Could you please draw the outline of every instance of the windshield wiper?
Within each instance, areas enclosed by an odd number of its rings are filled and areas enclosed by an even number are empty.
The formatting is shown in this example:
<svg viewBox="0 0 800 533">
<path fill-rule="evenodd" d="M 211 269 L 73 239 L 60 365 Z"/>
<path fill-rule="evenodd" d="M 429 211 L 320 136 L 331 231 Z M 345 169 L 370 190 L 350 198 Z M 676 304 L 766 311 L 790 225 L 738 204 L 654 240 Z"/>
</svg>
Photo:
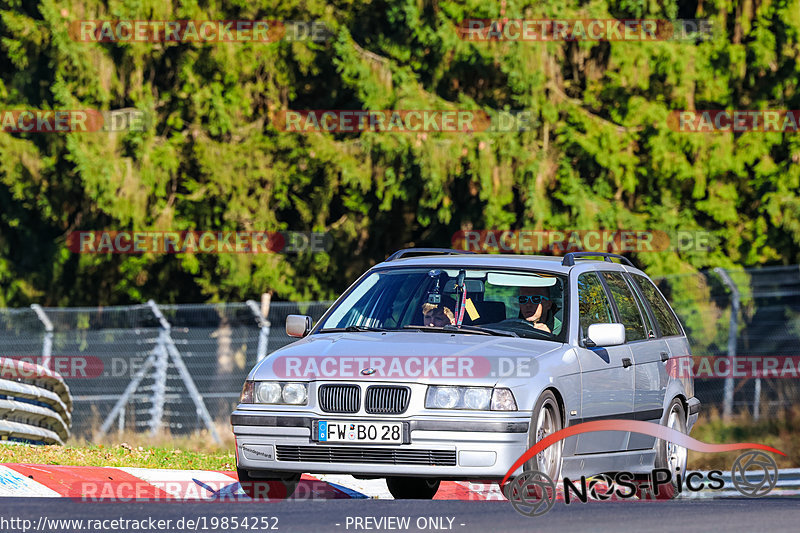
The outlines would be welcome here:
<svg viewBox="0 0 800 533">
<path fill-rule="evenodd" d="M 462 325 L 460 328 L 454 325 L 448 324 L 442 327 L 419 325 L 407 325 L 402 328 L 405 329 L 414 329 L 420 331 L 432 332 L 453 333 L 476 334 L 514 337 L 518 337 L 517 333 L 506 331 L 498 330 L 476 326 Z"/>
<path fill-rule="evenodd" d="M 518 337 L 520 336 L 511 331 L 501 330 L 472 325 L 462 325 L 459 327 L 452 325 L 446 325 L 442 328 L 446 331 L 465 331 L 471 333 L 479 333 L 489 335 L 513 337 Z"/>
<path fill-rule="evenodd" d="M 431 332 L 447 332 L 441 327 L 422 325 L 405 325 L 402 329 L 411 329 L 420 331 Z"/>
<path fill-rule="evenodd" d="M 319 330 L 320 333 L 335 332 L 385 332 L 389 330 L 377 327 L 365 326 L 352 325 L 344 328 L 328 328 Z"/>
</svg>

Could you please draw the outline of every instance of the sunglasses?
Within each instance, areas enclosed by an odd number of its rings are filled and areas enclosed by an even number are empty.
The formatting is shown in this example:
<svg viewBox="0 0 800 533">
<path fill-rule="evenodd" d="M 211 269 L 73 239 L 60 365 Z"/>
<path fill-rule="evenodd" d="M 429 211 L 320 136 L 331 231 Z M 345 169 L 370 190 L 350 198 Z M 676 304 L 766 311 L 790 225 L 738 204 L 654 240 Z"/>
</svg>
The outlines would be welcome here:
<svg viewBox="0 0 800 533">
<path fill-rule="evenodd" d="M 542 300 L 550 300 L 550 298 L 545 296 L 535 295 L 520 295 L 518 298 L 519 303 L 522 304 L 527 303 L 531 303 L 538 304 L 542 302 Z"/>
</svg>

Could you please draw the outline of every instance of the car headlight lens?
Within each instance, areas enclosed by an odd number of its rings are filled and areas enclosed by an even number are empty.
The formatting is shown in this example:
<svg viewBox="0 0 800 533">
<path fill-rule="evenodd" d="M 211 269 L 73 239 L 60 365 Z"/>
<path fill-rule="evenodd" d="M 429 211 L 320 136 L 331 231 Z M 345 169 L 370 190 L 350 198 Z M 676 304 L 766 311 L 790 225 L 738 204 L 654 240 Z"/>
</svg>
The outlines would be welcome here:
<svg viewBox="0 0 800 533">
<path fill-rule="evenodd" d="M 487 388 L 469 388 L 464 391 L 463 402 L 464 407 L 468 409 L 481 410 L 488 409 L 492 393 L 492 390 Z"/>
<path fill-rule="evenodd" d="M 512 392 L 508 389 L 494 389 L 490 387 L 466 387 L 444 386 L 429 386 L 426 396 L 425 407 L 432 409 L 506 410 L 518 410 Z"/>
<path fill-rule="evenodd" d="M 239 403 L 249 403 L 279 405 L 279 404 L 302 405 L 306 405 L 308 400 L 308 384 L 299 382 L 247 381 L 246 380 Z"/>
<path fill-rule="evenodd" d="M 426 400 L 426 407 L 428 407 L 428 403 L 431 403 L 430 407 L 435 408 L 449 409 L 456 408 L 461 398 L 461 392 L 458 387 L 429 387 L 428 394 Z"/>
<path fill-rule="evenodd" d="M 302 405 L 306 403 L 307 397 L 307 390 L 305 384 L 301 383 L 286 383 L 283 387 L 282 398 L 285 403 L 295 405 Z"/>
<path fill-rule="evenodd" d="M 496 411 L 517 411 L 517 406 L 515 399 L 511 390 L 507 388 L 497 388 L 493 390 L 491 405 L 491 410 Z"/>
<path fill-rule="evenodd" d="M 257 403 L 272 404 L 280 403 L 281 395 L 281 385 L 276 382 L 259 382 L 256 388 L 256 399 Z"/>
</svg>

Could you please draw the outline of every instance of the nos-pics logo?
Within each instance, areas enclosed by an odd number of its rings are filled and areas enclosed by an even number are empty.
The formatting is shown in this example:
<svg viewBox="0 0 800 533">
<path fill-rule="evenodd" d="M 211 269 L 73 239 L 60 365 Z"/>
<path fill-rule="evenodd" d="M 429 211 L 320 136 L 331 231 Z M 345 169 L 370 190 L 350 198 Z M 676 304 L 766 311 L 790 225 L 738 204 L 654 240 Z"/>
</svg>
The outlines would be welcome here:
<svg viewBox="0 0 800 533">
<path fill-rule="evenodd" d="M 769 493 L 777 484 L 779 471 L 776 462 L 762 450 L 784 455 L 781 451 L 765 445 L 754 443 L 711 444 L 696 440 L 678 431 L 655 423 L 625 420 L 607 420 L 578 424 L 561 430 L 544 438 L 522 455 L 509 470 L 501 483 L 505 495 L 519 514 L 533 517 L 545 514 L 555 505 L 558 492 L 556 481 L 541 471 L 526 471 L 510 480 L 512 473 L 526 462 L 547 448 L 573 435 L 601 431 L 627 431 L 648 435 L 676 444 L 681 447 L 701 452 L 725 452 L 744 449 L 749 450 L 737 457 L 731 468 L 731 480 L 738 493 L 749 498 L 759 498 Z M 655 468 L 648 474 L 637 474 L 623 471 L 612 474 L 602 474 L 588 478 L 584 476 L 574 480 L 564 476 L 562 492 L 564 501 L 567 505 L 575 501 L 586 503 L 589 499 L 600 500 L 637 498 L 642 499 L 656 499 L 669 498 L 682 491 L 721 490 L 725 485 L 723 472 L 718 470 L 703 472 L 692 471 L 682 472 L 677 468 L 675 472 L 664 468 Z"/>
</svg>

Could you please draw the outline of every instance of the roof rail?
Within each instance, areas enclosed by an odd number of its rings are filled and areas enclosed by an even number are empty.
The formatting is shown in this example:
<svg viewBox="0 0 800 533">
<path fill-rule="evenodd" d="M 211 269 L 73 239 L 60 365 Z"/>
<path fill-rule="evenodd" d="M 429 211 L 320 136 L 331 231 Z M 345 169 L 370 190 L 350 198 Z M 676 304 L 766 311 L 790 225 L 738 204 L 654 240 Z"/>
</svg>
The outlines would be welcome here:
<svg viewBox="0 0 800 533">
<path fill-rule="evenodd" d="M 571 252 L 564 255 L 562 262 L 562 266 L 575 266 L 575 259 L 586 257 L 603 257 L 605 262 L 613 262 L 611 258 L 615 258 L 619 259 L 628 265 L 634 267 L 633 263 L 628 259 L 620 254 L 597 252 Z"/>
<path fill-rule="evenodd" d="M 385 261 L 387 262 L 399 259 L 405 256 L 414 255 L 451 255 L 470 254 L 474 254 L 475 252 L 464 250 L 441 248 L 406 248 L 397 251 L 388 257 Z"/>
</svg>

